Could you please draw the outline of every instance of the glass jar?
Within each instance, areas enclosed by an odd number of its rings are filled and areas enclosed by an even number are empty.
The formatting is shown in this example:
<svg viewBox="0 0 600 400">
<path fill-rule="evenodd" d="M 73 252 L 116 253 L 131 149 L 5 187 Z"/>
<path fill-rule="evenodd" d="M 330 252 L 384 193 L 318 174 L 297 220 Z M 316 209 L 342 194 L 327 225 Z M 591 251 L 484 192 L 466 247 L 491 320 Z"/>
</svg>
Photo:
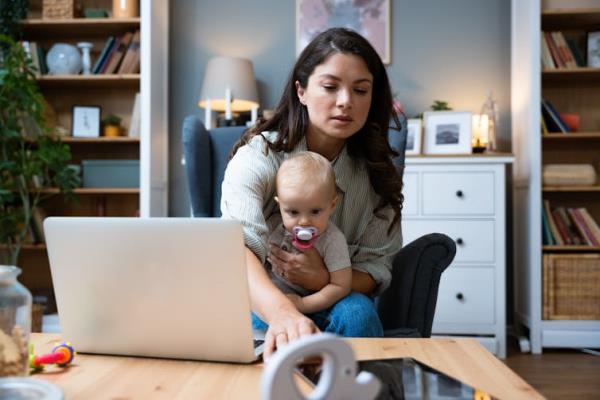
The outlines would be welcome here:
<svg viewBox="0 0 600 400">
<path fill-rule="evenodd" d="M 29 349 L 28 349 L 31 325 L 32 294 L 16 280 L 21 271 L 18 267 L 12 266 L 0 265 L 0 376 L 23 376 L 28 375 L 29 369 Z"/>
</svg>

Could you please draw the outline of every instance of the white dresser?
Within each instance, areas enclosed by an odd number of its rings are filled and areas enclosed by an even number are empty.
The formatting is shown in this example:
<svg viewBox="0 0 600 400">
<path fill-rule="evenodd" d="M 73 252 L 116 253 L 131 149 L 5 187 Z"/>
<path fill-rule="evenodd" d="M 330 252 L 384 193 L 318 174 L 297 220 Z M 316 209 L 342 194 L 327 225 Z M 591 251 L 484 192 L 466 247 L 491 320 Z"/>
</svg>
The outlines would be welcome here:
<svg viewBox="0 0 600 400">
<path fill-rule="evenodd" d="M 404 176 L 404 202 L 402 226 L 405 245 L 423 235 L 436 232 L 443 233 L 455 240 L 457 247 L 455 259 L 443 274 L 441 279 L 432 334 L 437 337 L 446 335 L 475 337 L 493 353 L 503 358 L 506 353 L 506 168 L 514 159 L 509 153 L 477 156 L 438 156 L 406 157 Z"/>
</svg>

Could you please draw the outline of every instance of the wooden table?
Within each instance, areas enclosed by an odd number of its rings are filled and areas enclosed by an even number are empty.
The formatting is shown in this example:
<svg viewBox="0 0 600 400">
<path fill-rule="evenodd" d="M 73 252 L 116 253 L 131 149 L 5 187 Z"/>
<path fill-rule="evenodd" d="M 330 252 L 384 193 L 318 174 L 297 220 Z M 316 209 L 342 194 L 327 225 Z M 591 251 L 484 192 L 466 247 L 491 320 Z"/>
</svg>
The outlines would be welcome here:
<svg viewBox="0 0 600 400">
<path fill-rule="evenodd" d="M 262 364 L 243 365 L 233 364 L 78 354 L 72 367 L 66 369 L 50 366 L 42 373 L 33 377 L 52 382 L 63 389 L 66 399 L 249 399 L 259 399 Z M 524 381 L 473 339 L 349 339 L 358 359 L 412 357 L 453 377 L 502 399 L 534 399 L 543 397 Z M 61 337 L 52 334 L 32 334 L 37 355 L 49 351 Z"/>
</svg>

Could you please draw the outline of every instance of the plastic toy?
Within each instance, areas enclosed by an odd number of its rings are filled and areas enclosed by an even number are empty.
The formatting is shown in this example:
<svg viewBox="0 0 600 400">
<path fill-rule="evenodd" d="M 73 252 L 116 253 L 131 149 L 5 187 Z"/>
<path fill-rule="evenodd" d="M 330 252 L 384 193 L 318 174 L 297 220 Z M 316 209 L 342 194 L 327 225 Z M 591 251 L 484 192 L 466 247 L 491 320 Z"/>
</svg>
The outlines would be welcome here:
<svg viewBox="0 0 600 400">
<path fill-rule="evenodd" d="M 32 345 L 30 349 L 30 367 L 34 371 L 43 371 L 44 365 L 55 364 L 60 367 L 66 367 L 72 362 L 76 353 L 71 344 L 67 342 L 63 342 L 53 348 L 52 353 L 35 356 Z"/>
<path fill-rule="evenodd" d="M 306 250 L 311 248 L 314 244 L 318 235 L 318 229 L 314 227 L 309 227 L 295 226 L 293 229 L 293 246 L 300 250 Z"/>
</svg>

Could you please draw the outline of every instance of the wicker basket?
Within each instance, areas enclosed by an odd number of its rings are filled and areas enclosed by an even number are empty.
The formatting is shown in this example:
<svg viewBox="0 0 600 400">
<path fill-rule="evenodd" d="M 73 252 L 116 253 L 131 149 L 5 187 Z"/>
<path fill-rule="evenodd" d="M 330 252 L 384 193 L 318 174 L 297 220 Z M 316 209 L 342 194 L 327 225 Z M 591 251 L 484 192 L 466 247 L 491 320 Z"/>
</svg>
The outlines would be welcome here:
<svg viewBox="0 0 600 400">
<path fill-rule="evenodd" d="M 543 320 L 600 320 L 600 254 L 545 254 L 543 262 Z"/>
<path fill-rule="evenodd" d="M 43 8 L 42 17 L 45 19 L 63 19 L 74 18 L 75 14 L 75 0 L 43 0 Z"/>
</svg>

